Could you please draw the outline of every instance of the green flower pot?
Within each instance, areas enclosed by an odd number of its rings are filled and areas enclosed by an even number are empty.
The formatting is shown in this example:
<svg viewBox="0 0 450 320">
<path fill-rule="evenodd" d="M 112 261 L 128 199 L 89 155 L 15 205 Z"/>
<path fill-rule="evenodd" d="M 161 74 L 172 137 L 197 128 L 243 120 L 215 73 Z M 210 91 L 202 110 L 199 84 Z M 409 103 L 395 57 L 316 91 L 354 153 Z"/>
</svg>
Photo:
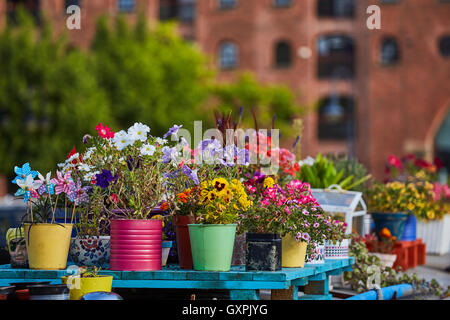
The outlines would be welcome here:
<svg viewBox="0 0 450 320">
<path fill-rule="evenodd" d="M 188 224 L 192 255 L 193 263 L 193 269 L 200 271 L 228 271 L 230 270 L 237 224 Z"/>
</svg>

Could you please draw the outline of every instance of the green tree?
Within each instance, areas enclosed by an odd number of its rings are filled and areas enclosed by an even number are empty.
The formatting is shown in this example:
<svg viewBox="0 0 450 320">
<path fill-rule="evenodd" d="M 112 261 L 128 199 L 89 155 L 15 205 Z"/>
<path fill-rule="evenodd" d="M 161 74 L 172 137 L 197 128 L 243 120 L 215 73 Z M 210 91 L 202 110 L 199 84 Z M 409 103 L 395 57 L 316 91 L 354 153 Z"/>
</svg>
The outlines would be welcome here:
<svg viewBox="0 0 450 320">
<path fill-rule="evenodd" d="M 17 27 L 6 27 L 0 34 L 0 112 L 1 116 L 0 131 L 0 172 L 9 176 L 13 175 L 13 166 L 29 162 L 34 169 L 44 173 L 50 170 L 54 171 L 57 163 L 63 161 L 73 145 L 80 147 L 82 136 L 87 132 L 93 133 L 96 124 L 101 121 L 108 122 L 112 120 L 105 95 L 98 86 L 95 77 L 90 71 L 93 63 L 85 53 L 70 47 L 62 37 L 53 40 L 51 26 L 45 21 L 40 29 L 35 28 L 31 18 L 23 11 L 19 11 Z"/>
<path fill-rule="evenodd" d="M 162 135 L 175 123 L 191 128 L 194 120 L 199 120 L 200 108 L 208 95 L 208 84 L 212 78 L 206 66 L 205 57 L 195 46 L 185 41 L 178 35 L 174 24 L 161 23 L 149 30 L 143 15 L 139 17 L 138 23 L 132 28 L 128 26 L 123 17 L 119 17 L 115 22 L 114 28 L 109 27 L 107 18 L 103 17 L 99 20 L 96 35 L 93 42 L 92 49 L 95 61 L 95 70 L 99 83 L 106 93 L 113 114 L 120 127 L 126 128 L 138 121 L 148 124 L 152 129 L 151 133 L 155 135 Z"/>
</svg>

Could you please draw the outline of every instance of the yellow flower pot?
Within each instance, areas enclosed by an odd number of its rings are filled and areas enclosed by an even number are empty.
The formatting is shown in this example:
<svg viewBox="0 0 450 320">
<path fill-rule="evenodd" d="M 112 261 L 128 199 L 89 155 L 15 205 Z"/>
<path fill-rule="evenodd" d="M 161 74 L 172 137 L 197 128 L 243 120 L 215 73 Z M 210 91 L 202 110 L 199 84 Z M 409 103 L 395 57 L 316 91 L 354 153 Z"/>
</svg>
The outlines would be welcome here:
<svg viewBox="0 0 450 320">
<path fill-rule="evenodd" d="M 282 237 L 282 267 L 295 267 L 300 268 L 304 267 L 307 246 L 307 242 L 301 241 L 297 242 L 294 236 L 289 235 L 285 235 L 287 236 Z"/>
<path fill-rule="evenodd" d="M 112 288 L 112 284 L 113 276 L 100 275 L 96 277 L 87 277 L 85 278 L 71 277 L 69 285 L 70 293 L 70 300 L 78 300 L 84 295 L 88 293 L 95 292 L 111 292 Z M 61 278 L 63 284 L 66 284 L 69 277 L 65 276 Z"/>
<path fill-rule="evenodd" d="M 67 261 L 72 229 L 72 224 L 56 224 L 41 223 L 37 224 L 25 224 L 25 237 L 30 269 L 53 270 L 65 269 Z"/>
</svg>

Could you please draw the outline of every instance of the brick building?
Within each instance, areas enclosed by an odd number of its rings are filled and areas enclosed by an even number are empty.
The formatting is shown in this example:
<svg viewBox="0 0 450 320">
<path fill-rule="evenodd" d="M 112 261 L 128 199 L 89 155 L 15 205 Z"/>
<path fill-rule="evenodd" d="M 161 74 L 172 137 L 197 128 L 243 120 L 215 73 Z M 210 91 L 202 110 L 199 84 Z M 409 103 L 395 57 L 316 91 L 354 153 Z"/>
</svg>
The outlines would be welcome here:
<svg viewBox="0 0 450 320">
<path fill-rule="evenodd" d="M 285 83 L 295 91 L 301 105 L 318 107 L 305 118 L 305 129 L 302 147 L 302 155 L 340 151 L 354 153 L 378 177 L 382 176 L 384 163 L 389 154 L 419 153 L 430 159 L 437 155 L 444 159 L 449 169 L 450 142 L 450 1 L 444 0 L 195 0 L 0 0 L 0 25 L 5 23 L 6 17 L 13 19 L 15 4 L 23 3 L 38 16 L 43 13 L 49 17 L 57 30 L 65 30 L 73 42 L 83 46 L 88 45 L 95 31 L 95 22 L 104 12 L 110 15 L 125 14 L 132 20 L 136 19 L 136 11 L 142 11 L 152 21 L 176 19 L 179 23 L 179 31 L 186 39 L 197 42 L 207 54 L 211 55 L 224 81 L 232 80 L 239 71 L 252 70 L 259 80 L 268 83 Z M 66 6 L 77 3 L 81 8 L 81 30 L 66 30 Z M 366 11 L 369 5 L 378 5 L 381 10 L 381 29 L 369 30 L 365 24 L 369 15 Z"/>
</svg>

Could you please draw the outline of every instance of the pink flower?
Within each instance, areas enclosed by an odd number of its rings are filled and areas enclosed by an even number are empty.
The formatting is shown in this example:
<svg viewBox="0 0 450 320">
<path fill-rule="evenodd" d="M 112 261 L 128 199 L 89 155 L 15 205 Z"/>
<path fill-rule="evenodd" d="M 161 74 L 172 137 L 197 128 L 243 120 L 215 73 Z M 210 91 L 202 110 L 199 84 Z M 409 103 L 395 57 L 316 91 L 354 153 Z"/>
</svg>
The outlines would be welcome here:
<svg viewBox="0 0 450 320">
<path fill-rule="evenodd" d="M 114 192 L 111 196 L 111 198 L 114 203 L 118 203 L 119 201 L 118 197 Z"/>
<path fill-rule="evenodd" d="M 291 212 L 288 206 L 286 206 L 284 210 L 285 210 L 285 211 L 289 216 L 291 213 Z"/>
<path fill-rule="evenodd" d="M 402 169 L 402 165 L 400 159 L 394 156 L 395 155 L 390 155 L 388 158 L 388 164 L 391 166 L 395 167 L 399 169 Z"/>
<path fill-rule="evenodd" d="M 111 131 L 110 128 L 105 125 L 104 125 L 101 123 L 100 123 L 96 126 L 96 130 L 97 130 L 100 137 L 107 139 L 114 138 L 115 133 Z"/>
</svg>

